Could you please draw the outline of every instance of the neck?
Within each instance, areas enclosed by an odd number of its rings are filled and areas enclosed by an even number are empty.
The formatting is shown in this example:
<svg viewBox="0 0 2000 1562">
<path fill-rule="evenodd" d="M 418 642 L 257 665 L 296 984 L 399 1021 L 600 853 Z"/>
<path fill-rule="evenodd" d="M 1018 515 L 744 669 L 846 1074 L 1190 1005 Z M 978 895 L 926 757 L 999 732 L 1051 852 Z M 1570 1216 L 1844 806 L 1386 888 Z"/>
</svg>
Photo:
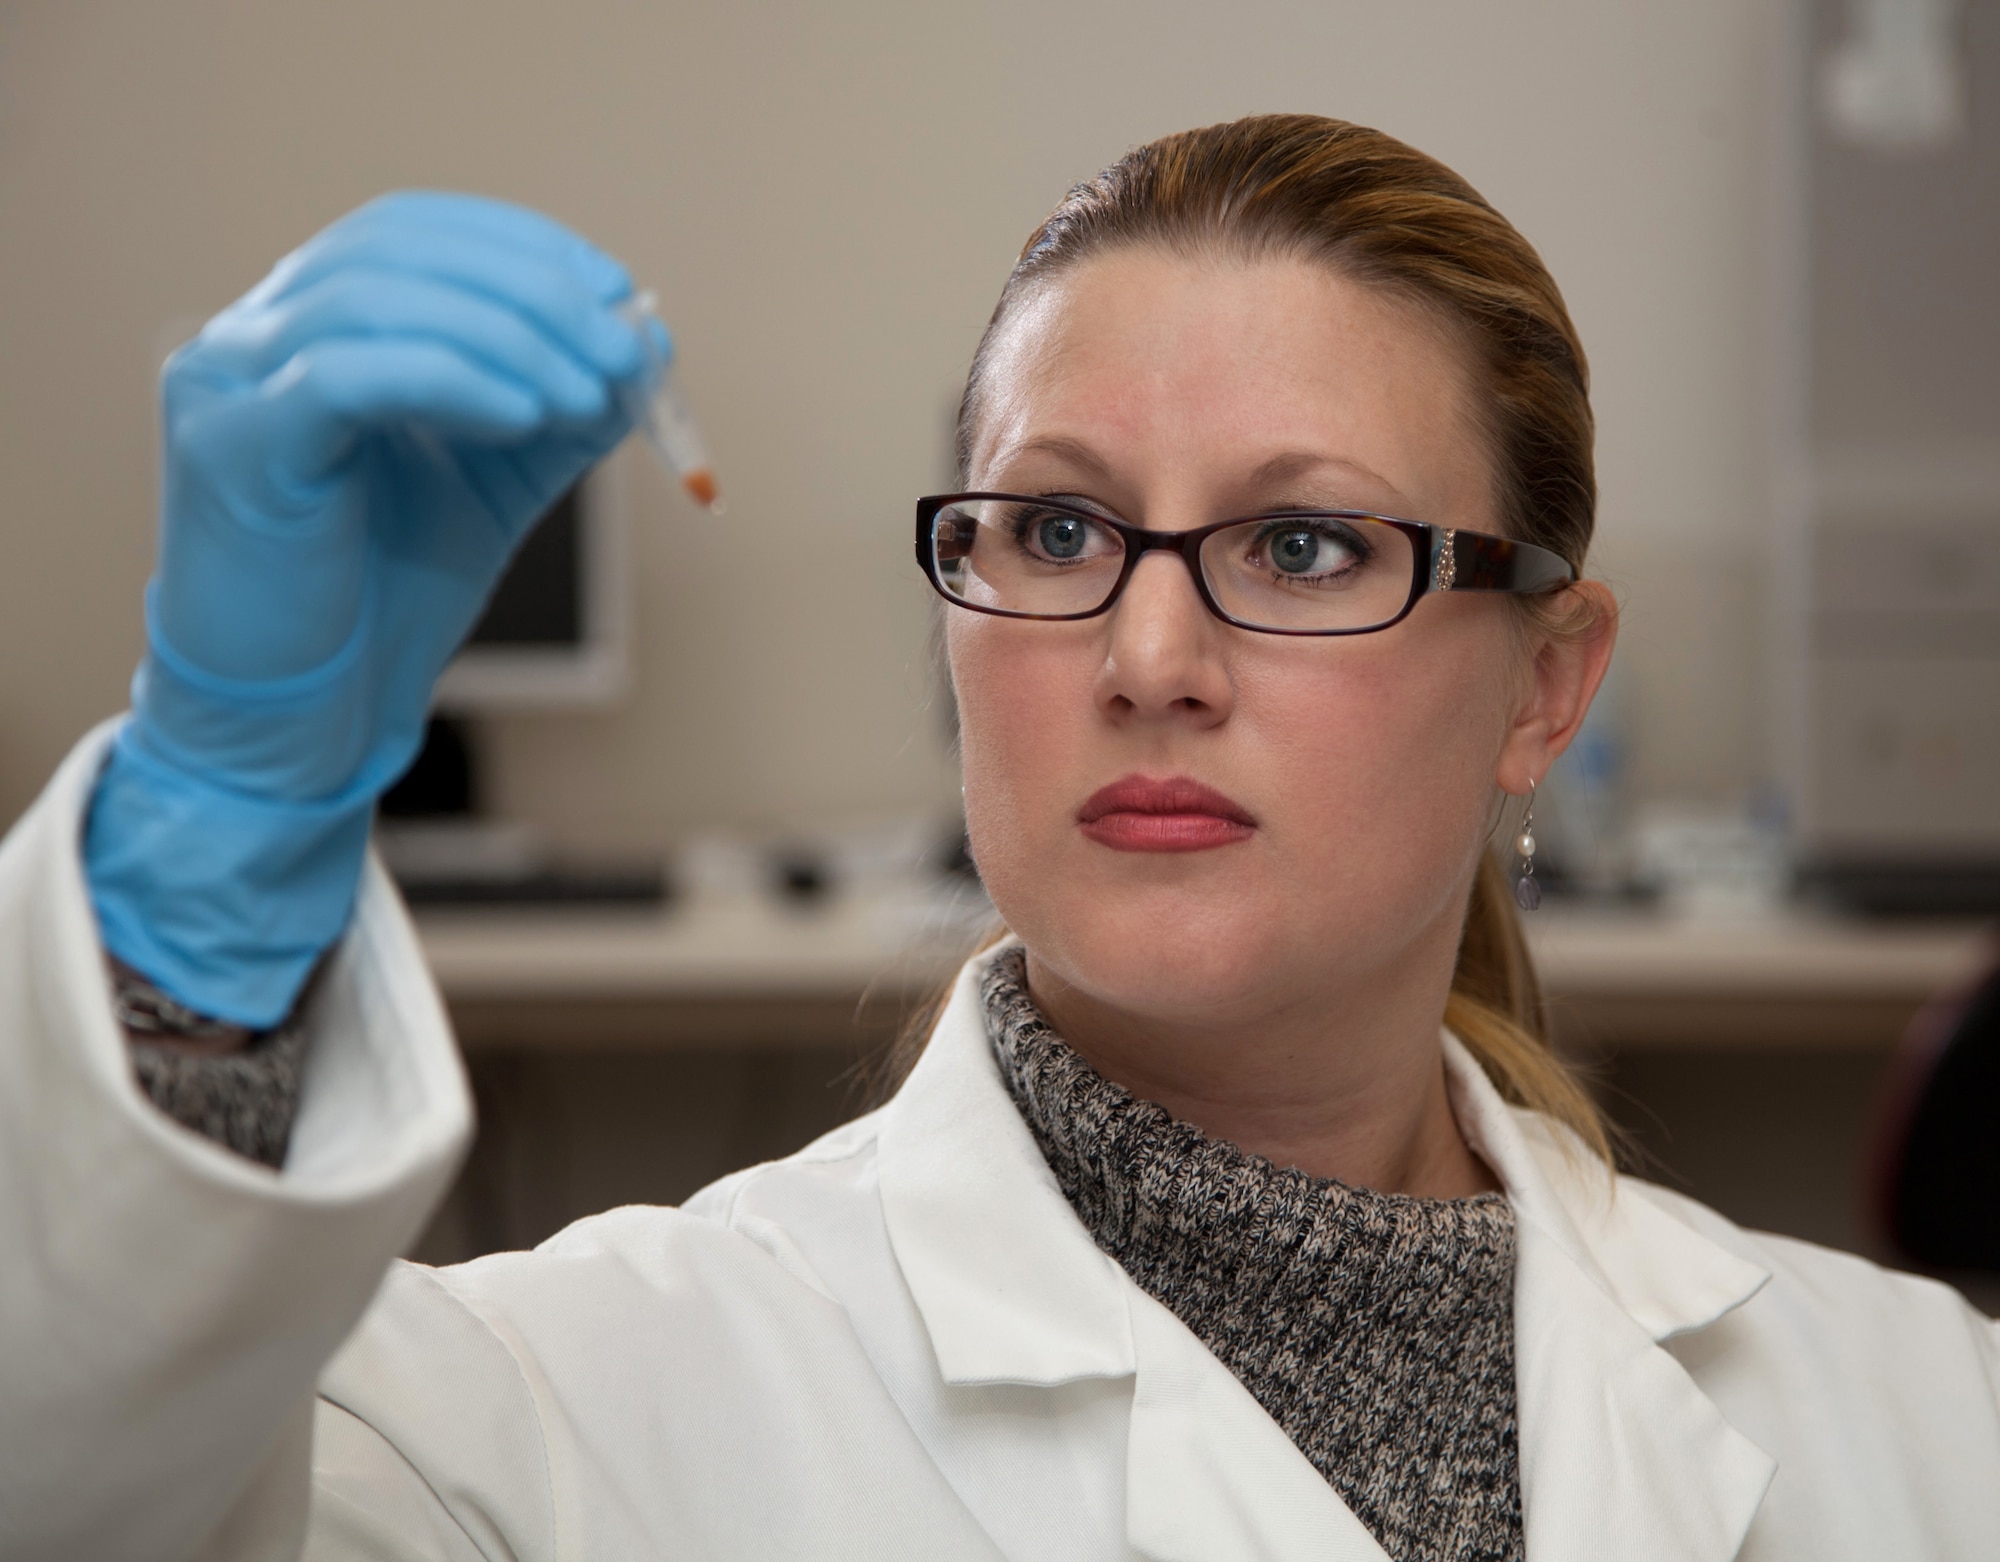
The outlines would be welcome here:
<svg viewBox="0 0 2000 1562">
<path fill-rule="evenodd" d="M 1110 1006 L 1050 972 L 1030 951 L 1027 968 L 1030 996 L 1064 1040 L 1102 1075 L 1205 1133 L 1283 1166 L 1358 1187 L 1432 1198 L 1457 1198 L 1497 1189 L 1498 1182 L 1465 1142 L 1450 1107 L 1439 1036 L 1457 940 L 1452 936 L 1441 971 L 1435 958 L 1416 962 L 1422 969 L 1380 973 L 1233 1019 L 1206 1015 L 1198 1025 Z"/>
</svg>

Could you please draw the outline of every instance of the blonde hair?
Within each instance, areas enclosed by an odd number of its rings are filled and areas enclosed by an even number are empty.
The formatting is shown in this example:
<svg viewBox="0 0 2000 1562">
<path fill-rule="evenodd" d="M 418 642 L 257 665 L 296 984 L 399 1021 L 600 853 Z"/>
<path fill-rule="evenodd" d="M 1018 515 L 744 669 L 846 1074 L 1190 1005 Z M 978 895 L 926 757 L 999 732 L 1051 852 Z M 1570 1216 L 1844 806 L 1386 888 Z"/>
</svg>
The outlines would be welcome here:
<svg viewBox="0 0 2000 1562">
<path fill-rule="evenodd" d="M 1489 850 L 1482 853 L 1473 886 L 1443 1021 L 1476 1059 L 1505 1100 L 1537 1112 L 1564 1126 L 1606 1165 L 1617 1165 L 1617 1138 L 1580 1075 L 1556 1052 L 1548 1032 L 1540 988 L 1500 860 Z"/>
<path fill-rule="evenodd" d="M 1043 281 L 1083 260 L 1122 248 L 1158 248 L 1183 255 L 1299 256 L 1413 301 L 1449 325 L 1468 350 L 1494 463 L 1500 523 L 1509 535 L 1553 549 L 1580 570 L 1595 526 L 1594 431 L 1584 353 L 1557 286 L 1531 245 L 1464 180 L 1440 163 L 1382 132 L 1315 115 L 1258 116 L 1168 136 L 1137 148 L 1099 175 L 1074 187 L 1025 243 L 973 360 L 960 406 L 957 439 L 961 482 L 966 481 L 985 372 L 996 334 L 1018 301 Z M 1445 1018 L 1506 1099 L 1560 1122 L 1607 1163 L 1614 1161 L 1612 1136 L 1589 1091 L 1550 1043 L 1537 982 L 1501 866 L 1489 850 L 1475 875 Z M 1589 634 L 1598 613 L 1592 599 L 1573 592 L 1548 601 L 1523 599 L 1524 610 L 1542 634 L 1565 639 Z M 886 1090 L 901 1082 L 928 1040 L 940 1003 L 918 1013 L 877 1074 Z"/>
</svg>

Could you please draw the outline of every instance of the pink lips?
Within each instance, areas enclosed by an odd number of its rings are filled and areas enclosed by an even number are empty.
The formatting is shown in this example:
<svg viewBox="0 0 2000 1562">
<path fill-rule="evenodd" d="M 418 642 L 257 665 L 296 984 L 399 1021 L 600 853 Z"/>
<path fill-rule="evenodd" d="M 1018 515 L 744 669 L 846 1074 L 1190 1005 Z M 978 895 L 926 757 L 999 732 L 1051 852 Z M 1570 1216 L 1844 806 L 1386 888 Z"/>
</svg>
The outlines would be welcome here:
<svg viewBox="0 0 2000 1562">
<path fill-rule="evenodd" d="M 1256 831 L 1256 821 L 1246 810 L 1221 793 L 1188 777 L 1158 780 L 1132 774 L 1096 791 L 1079 809 L 1077 819 L 1086 837 L 1115 850 L 1145 852 L 1189 852 L 1206 850 L 1247 840 Z"/>
</svg>

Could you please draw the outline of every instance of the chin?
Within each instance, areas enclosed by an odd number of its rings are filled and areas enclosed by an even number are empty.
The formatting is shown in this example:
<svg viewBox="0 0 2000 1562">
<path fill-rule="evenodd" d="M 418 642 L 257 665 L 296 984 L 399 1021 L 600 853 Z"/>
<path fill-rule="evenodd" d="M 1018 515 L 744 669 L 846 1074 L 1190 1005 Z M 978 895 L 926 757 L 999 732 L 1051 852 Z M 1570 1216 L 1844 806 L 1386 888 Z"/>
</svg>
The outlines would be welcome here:
<svg viewBox="0 0 2000 1562">
<path fill-rule="evenodd" d="M 997 906 L 1045 973 L 1122 1012 L 1170 1021 L 1204 1015 L 1240 1015 L 1268 1007 L 1299 982 L 1301 952 L 1290 948 L 1286 933 L 1299 928 L 1302 920 L 1275 895 L 1186 886 L 1100 886 L 1058 899 L 1031 896 L 1013 908 L 1003 889 L 995 897 Z"/>
</svg>

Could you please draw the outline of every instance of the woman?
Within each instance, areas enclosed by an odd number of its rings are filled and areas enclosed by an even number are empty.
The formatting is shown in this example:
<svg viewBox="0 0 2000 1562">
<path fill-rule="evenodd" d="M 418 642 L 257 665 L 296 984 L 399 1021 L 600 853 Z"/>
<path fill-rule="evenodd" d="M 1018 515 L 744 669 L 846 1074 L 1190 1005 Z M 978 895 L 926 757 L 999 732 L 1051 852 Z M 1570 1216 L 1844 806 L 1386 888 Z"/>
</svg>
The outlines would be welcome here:
<svg viewBox="0 0 2000 1562">
<path fill-rule="evenodd" d="M 406 755 L 429 685 L 526 516 L 622 433 L 613 394 L 640 354 L 613 326 L 623 275 L 565 234 L 488 205 L 406 199 L 371 208 L 300 251 L 169 371 L 167 517 L 134 718 L 81 748 L 10 843 L 0 887 L 7 967 L 5 1236 L 29 1261 L 0 1286 L 12 1357 L 0 1398 L 0 1533 L 15 1556 L 657 1557 L 1975 1557 L 2000 1533 L 2000 1357 L 1992 1327 L 1946 1289 L 1731 1224 L 1682 1198 L 1612 1174 L 1593 1108 L 1531 1028 L 1532 984 L 1487 842 L 1505 795 L 1528 796 L 1575 732 L 1610 655 L 1615 615 L 1603 588 L 1578 580 L 1594 505 L 1584 361 L 1556 289 L 1527 243 L 1447 169 L 1382 135 L 1325 119 L 1274 116 L 1165 138 L 1072 192 L 1026 246 L 972 366 L 960 427 L 964 490 L 919 505 L 918 556 L 946 606 L 973 852 L 1013 937 L 969 963 L 893 1101 L 788 1160 L 730 1177 L 677 1210 L 629 1209 L 584 1222 L 537 1250 L 437 1272 L 387 1261 L 439 1193 L 468 1128 L 449 1036 L 394 898 L 373 869 L 354 902 L 355 820 Z M 135 1091 L 118 1014 L 153 1100 L 282 1173 L 175 1128 Z"/>
</svg>

